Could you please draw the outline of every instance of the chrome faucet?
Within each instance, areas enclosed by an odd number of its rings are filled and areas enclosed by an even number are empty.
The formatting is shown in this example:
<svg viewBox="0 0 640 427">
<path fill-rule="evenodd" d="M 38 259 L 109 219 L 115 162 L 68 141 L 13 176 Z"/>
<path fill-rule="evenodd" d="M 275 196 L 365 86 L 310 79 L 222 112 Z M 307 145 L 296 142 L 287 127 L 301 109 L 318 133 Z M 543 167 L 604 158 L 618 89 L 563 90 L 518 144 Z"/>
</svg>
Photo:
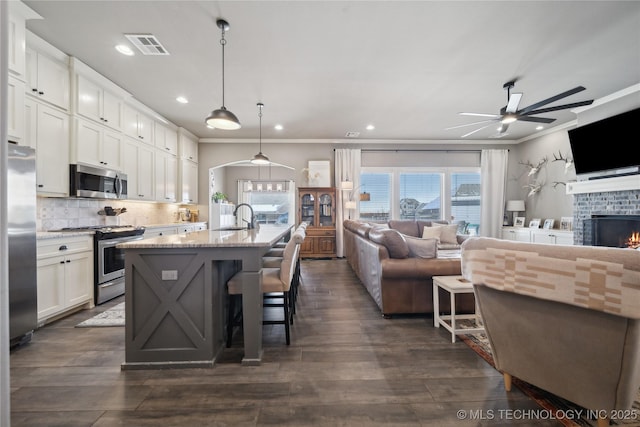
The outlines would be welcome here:
<svg viewBox="0 0 640 427">
<path fill-rule="evenodd" d="M 247 222 L 247 228 L 250 229 L 254 229 L 255 227 L 255 217 L 254 212 L 252 206 L 246 203 L 242 203 L 237 205 L 233 213 L 234 216 L 237 216 L 237 212 L 240 207 L 242 206 L 246 206 L 250 209 L 251 213 L 251 217 L 249 222 L 247 220 L 243 218 L 243 221 Z"/>
</svg>

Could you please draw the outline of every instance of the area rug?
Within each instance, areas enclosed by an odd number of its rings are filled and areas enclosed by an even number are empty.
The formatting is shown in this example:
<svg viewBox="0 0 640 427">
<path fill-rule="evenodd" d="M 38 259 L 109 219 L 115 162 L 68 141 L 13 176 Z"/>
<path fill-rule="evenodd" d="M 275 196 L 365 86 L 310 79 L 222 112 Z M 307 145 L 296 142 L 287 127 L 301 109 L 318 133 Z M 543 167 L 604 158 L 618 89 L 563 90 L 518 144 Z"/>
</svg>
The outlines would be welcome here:
<svg viewBox="0 0 640 427">
<path fill-rule="evenodd" d="M 99 314 L 76 325 L 76 327 L 121 327 L 125 326 L 125 303 L 123 302 Z"/>
<path fill-rule="evenodd" d="M 563 414 L 585 414 L 587 411 L 580 406 L 552 394 L 514 377 L 512 381 L 513 385 L 519 389 L 543 408 L 554 414 L 554 417 L 565 426 L 570 427 L 597 427 L 597 421 L 583 417 L 579 419 L 567 419 Z M 460 335 L 460 339 L 479 355 L 495 368 L 490 346 L 487 336 L 483 333 L 478 334 Z M 611 421 L 611 425 L 640 426 L 640 419 L 631 419 L 627 420 L 619 420 Z M 633 405 L 632 411 L 640 417 L 640 389 L 637 398 Z"/>
</svg>

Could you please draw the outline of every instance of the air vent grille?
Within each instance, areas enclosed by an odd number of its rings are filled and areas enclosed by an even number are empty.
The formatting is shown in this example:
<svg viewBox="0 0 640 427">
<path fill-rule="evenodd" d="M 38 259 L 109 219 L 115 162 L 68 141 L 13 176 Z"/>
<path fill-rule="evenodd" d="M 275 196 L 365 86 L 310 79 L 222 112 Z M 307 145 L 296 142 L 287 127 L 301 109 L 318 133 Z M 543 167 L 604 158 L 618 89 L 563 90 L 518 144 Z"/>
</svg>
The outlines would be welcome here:
<svg viewBox="0 0 640 427">
<path fill-rule="evenodd" d="M 350 138 L 355 138 L 359 137 L 360 133 L 361 132 L 349 131 L 347 133 L 346 131 L 345 137 Z"/>
<path fill-rule="evenodd" d="M 169 55 L 169 52 L 165 48 L 154 35 L 150 34 L 125 34 L 126 38 L 144 55 Z"/>
</svg>

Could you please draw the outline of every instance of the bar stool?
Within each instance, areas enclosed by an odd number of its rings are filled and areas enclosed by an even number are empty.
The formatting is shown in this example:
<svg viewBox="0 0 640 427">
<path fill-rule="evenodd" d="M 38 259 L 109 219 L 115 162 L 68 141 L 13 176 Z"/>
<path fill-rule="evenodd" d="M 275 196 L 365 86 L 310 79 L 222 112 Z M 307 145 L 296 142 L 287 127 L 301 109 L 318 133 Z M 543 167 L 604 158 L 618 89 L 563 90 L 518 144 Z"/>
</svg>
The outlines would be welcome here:
<svg viewBox="0 0 640 427">
<path fill-rule="evenodd" d="M 300 257 L 298 250 L 298 255 L 296 262 L 293 281 L 292 282 L 292 288 L 291 292 L 292 296 L 290 300 L 292 313 L 296 314 L 296 304 L 299 286 L 301 282 Z M 282 256 L 263 256 L 263 267 L 272 268 L 279 268 L 282 261 Z M 303 243 L 306 236 L 306 226 L 299 226 L 292 234 L 290 240 L 294 240 L 299 247 Z"/>
<path fill-rule="evenodd" d="M 263 294 L 269 294 L 270 298 L 277 298 L 282 299 L 282 303 L 278 303 L 268 302 L 263 305 L 267 307 L 282 307 L 284 316 L 282 320 L 263 320 L 263 325 L 278 324 L 285 325 L 286 344 L 290 346 L 290 325 L 293 320 L 290 308 L 291 288 L 295 269 L 296 261 L 299 253 L 300 245 L 291 239 L 285 248 L 282 261 L 279 268 L 263 268 L 261 271 L 261 290 Z M 241 301 L 243 276 L 244 272 L 240 271 L 230 278 L 227 282 L 228 301 L 227 326 L 227 347 L 231 347 L 233 332 L 233 327 L 239 324 L 242 316 L 240 303 L 240 313 L 236 315 L 236 304 Z"/>
</svg>

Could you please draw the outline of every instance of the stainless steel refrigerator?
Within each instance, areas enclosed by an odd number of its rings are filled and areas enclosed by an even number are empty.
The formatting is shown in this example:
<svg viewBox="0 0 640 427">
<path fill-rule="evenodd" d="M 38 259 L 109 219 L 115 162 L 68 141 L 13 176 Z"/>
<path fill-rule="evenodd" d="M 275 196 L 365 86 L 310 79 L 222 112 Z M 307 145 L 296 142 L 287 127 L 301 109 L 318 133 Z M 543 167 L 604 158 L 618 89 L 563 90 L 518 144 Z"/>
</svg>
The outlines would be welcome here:
<svg viewBox="0 0 640 427">
<path fill-rule="evenodd" d="M 36 183 L 35 152 L 32 148 L 19 146 L 9 142 L 7 178 L 8 244 L 10 337 L 12 346 L 29 341 L 37 325 L 37 284 L 36 261 Z"/>
</svg>

